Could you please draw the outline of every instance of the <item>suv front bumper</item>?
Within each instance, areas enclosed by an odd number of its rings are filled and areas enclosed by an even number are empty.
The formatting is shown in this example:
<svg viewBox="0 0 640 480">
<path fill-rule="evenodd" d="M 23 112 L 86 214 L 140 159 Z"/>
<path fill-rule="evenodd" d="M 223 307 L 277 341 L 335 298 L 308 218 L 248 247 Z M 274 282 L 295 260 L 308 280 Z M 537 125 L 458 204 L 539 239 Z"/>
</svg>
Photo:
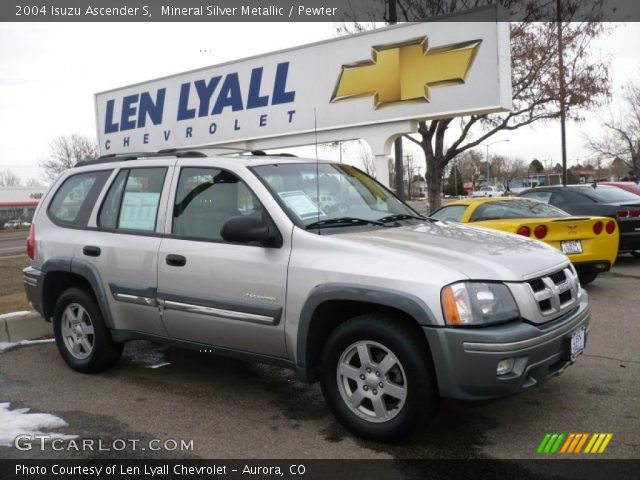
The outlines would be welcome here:
<svg viewBox="0 0 640 480">
<path fill-rule="evenodd" d="M 590 311 L 587 294 L 583 292 L 580 303 L 576 310 L 560 318 L 543 325 L 537 325 L 521 322 L 482 328 L 458 328 L 424 327 L 434 361 L 440 396 L 465 400 L 481 400 L 510 395 L 537 385 L 561 373 L 574 362 L 568 358 L 568 345 L 571 334 L 581 327 L 585 327 L 585 343 L 588 336 L 590 320 Z M 511 372 L 503 375 L 497 375 L 497 367 L 499 360 L 514 358 L 514 366 Z"/>
</svg>

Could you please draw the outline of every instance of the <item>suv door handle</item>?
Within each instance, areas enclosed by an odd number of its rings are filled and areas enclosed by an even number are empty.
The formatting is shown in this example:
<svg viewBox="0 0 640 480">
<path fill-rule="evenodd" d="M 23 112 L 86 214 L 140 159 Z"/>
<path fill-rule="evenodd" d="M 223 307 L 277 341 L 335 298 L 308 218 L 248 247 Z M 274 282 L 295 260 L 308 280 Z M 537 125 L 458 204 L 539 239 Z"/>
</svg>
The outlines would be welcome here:
<svg viewBox="0 0 640 480">
<path fill-rule="evenodd" d="M 166 261 L 167 265 L 173 266 L 180 267 L 184 266 L 186 263 L 186 259 L 184 256 L 180 255 L 172 254 L 168 254 L 166 257 Z"/>
<path fill-rule="evenodd" d="M 100 248 L 96 246 L 85 246 L 84 245 L 83 250 L 84 255 L 89 256 L 96 257 L 100 256 L 101 252 Z"/>
</svg>

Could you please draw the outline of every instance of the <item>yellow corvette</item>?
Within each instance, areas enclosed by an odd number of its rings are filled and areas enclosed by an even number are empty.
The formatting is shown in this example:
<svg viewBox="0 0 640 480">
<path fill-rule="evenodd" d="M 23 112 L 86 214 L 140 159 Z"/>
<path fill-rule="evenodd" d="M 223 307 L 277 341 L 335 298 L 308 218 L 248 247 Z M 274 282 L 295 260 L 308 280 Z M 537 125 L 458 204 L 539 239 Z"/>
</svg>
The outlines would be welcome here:
<svg viewBox="0 0 640 480">
<path fill-rule="evenodd" d="M 591 283 L 600 272 L 608 271 L 614 263 L 617 255 L 619 238 L 619 232 L 614 219 L 605 217 L 571 216 L 558 208 L 535 200 L 514 197 L 470 198 L 452 202 L 434 212 L 431 217 L 440 220 L 467 223 L 479 226 L 518 234 L 540 240 L 560 250 L 567 255 L 574 265 L 583 284 Z"/>
</svg>

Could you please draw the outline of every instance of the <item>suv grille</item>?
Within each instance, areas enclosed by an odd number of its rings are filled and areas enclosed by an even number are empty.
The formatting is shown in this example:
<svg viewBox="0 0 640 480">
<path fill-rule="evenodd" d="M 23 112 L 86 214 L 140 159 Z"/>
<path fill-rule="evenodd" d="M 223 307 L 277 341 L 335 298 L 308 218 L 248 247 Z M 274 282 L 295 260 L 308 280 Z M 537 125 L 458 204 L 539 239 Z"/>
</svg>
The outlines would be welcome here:
<svg viewBox="0 0 640 480">
<path fill-rule="evenodd" d="M 527 281 L 531 289 L 540 313 L 544 317 L 554 317 L 564 313 L 572 308 L 576 304 L 580 287 L 577 275 L 568 267 L 567 267 L 548 275 Z"/>
</svg>

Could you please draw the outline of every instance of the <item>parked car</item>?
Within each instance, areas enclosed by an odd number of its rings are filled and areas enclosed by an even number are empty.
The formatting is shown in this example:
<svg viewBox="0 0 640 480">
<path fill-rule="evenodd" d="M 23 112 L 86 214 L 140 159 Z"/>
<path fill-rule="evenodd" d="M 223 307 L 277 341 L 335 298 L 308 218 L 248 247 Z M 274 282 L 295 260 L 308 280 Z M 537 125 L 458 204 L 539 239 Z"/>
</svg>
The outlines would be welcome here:
<svg viewBox="0 0 640 480">
<path fill-rule="evenodd" d="M 478 189 L 473 191 L 470 195 L 472 197 L 502 197 L 505 191 L 502 186 L 483 186 Z"/>
<path fill-rule="evenodd" d="M 599 185 L 607 185 L 616 187 L 635 194 L 640 196 L 640 184 L 635 182 L 629 181 L 621 181 L 617 182 L 600 182 Z"/>
<path fill-rule="evenodd" d="M 210 157 L 203 150 L 159 154 L 128 154 L 85 162 L 62 173 L 38 205 L 26 246 L 32 265 L 23 271 L 27 298 L 52 326 L 60 355 L 72 369 L 87 373 L 103 371 L 117 362 L 125 340 L 146 339 L 292 368 L 304 382 L 319 381 L 329 408 L 340 422 L 358 435 L 379 440 L 399 439 L 437 415 L 436 395 L 468 400 L 493 398 L 523 391 L 563 372 L 583 352 L 591 318 L 588 297 L 567 257 L 548 245 L 524 237 L 424 218 L 395 197 L 386 187 L 353 166 L 331 162 L 275 156 Z M 313 199 L 331 185 L 340 207 L 323 213 Z"/>
<path fill-rule="evenodd" d="M 19 228 L 21 223 L 21 221 L 16 219 L 11 219 L 13 220 L 8 220 L 8 221 L 4 223 L 3 228 L 8 229 L 12 229 Z"/>
<path fill-rule="evenodd" d="M 633 193 L 608 185 L 596 184 L 598 185 L 578 185 L 543 187 L 527 190 L 521 193 L 520 197 L 535 199 L 557 207 L 573 215 L 607 216 L 616 220 L 620 232 L 619 253 L 628 252 L 640 258 L 640 198 Z"/>
<path fill-rule="evenodd" d="M 618 252 L 619 233 L 615 221 L 607 217 L 580 217 L 572 216 L 555 207 L 532 199 L 508 197 L 503 198 L 465 199 L 450 203 L 433 213 L 431 217 L 439 220 L 461 222 L 494 229 L 538 239 L 565 253 L 575 266 L 582 284 L 588 284 L 595 280 L 598 274 L 609 270 L 614 263 Z"/>
</svg>

